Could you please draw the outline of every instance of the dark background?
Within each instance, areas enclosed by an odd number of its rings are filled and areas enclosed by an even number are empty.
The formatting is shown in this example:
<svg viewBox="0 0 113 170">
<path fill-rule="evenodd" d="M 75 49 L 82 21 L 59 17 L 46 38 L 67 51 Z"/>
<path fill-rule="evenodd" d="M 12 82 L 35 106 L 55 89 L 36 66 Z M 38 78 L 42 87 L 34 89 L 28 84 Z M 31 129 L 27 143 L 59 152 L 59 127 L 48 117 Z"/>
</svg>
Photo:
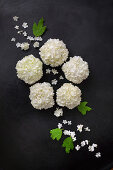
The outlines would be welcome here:
<svg viewBox="0 0 113 170">
<path fill-rule="evenodd" d="M 0 167 L 4 170 L 67 170 L 71 169 L 82 170 L 110 170 L 113 166 L 113 84 L 113 0 L 82 0 L 33 0 L 0 0 Z M 41 45 L 49 38 L 58 38 L 63 40 L 66 44 L 70 52 L 70 56 L 79 55 L 83 57 L 89 64 L 90 68 L 90 77 L 79 85 L 82 91 L 82 96 L 83 100 L 88 101 L 93 110 L 83 117 L 76 109 L 70 110 L 64 108 L 64 117 L 58 119 L 53 114 L 54 108 L 44 111 L 38 111 L 31 106 L 29 98 L 29 86 L 17 78 L 15 68 L 16 63 L 26 55 L 32 54 L 39 58 L 38 51 L 31 46 L 30 51 L 24 52 L 16 48 L 15 43 L 10 41 L 13 36 L 20 42 L 26 41 L 23 36 L 19 36 L 14 28 L 15 24 L 21 26 L 23 22 L 27 22 L 29 26 L 27 32 L 32 36 L 32 26 L 34 21 L 37 21 L 43 16 L 48 29 L 43 38 Z M 71 120 L 73 124 L 72 129 L 74 130 L 77 124 L 82 124 L 91 128 L 91 132 L 86 134 L 77 134 L 79 140 L 84 139 L 89 139 L 93 142 L 98 144 L 98 148 L 102 155 L 100 159 L 95 158 L 94 153 L 88 152 L 86 148 L 81 149 L 79 152 L 73 151 L 68 155 L 61 146 L 62 142 L 52 141 L 49 134 L 49 130 L 56 127 L 58 122 L 60 122 L 64 119 Z M 49 75 L 45 76 L 39 82 L 47 81 L 50 82 L 54 78 Z M 20 17 L 19 23 L 13 22 L 12 17 L 16 15 Z M 57 88 L 61 86 L 64 81 L 60 80 L 57 86 Z M 44 66 L 44 74 L 45 70 L 46 66 Z M 60 74 L 56 76 L 59 77 Z"/>
</svg>

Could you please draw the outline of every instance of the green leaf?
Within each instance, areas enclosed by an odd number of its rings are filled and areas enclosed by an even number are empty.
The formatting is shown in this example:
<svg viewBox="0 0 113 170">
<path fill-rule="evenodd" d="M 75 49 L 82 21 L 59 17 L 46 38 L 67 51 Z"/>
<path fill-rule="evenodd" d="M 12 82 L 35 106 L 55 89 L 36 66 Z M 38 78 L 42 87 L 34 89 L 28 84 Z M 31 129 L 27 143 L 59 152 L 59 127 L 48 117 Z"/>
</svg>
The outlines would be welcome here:
<svg viewBox="0 0 113 170">
<path fill-rule="evenodd" d="M 50 130 L 51 137 L 54 141 L 55 138 L 58 142 L 59 141 L 62 135 L 62 129 L 57 128 L 55 129 Z"/>
<path fill-rule="evenodd" d="M 34 22 L 33 27 L 33 34 L 37 37 L 42 35 L 45 31 L 46 30 L 46 26 L 43 26 L 43 20 L 44 22 L 43 16 L 39 21 L 37 26 L 36 22 Z"/>
<path fill-rule="evenodd" d="M 88 102 L 81 102 L 79 106 L 78 105 L 78 110 L 83 114 L 81 115 L 86 115 L 87 110 L 88 111 L 91 111 L 93 109 L 91 108 L 87 106 L 86 106 Z"/>
<path fill-rule="evenodd" d="M 67 137 L 63 142 L 62 147 L 66 147 L 65 148 L 66 153 L 70 153 L 71 152 L 69 151 L 74 149 L 74 146 L 73 141 L 71 137 Z"/>
</svg>

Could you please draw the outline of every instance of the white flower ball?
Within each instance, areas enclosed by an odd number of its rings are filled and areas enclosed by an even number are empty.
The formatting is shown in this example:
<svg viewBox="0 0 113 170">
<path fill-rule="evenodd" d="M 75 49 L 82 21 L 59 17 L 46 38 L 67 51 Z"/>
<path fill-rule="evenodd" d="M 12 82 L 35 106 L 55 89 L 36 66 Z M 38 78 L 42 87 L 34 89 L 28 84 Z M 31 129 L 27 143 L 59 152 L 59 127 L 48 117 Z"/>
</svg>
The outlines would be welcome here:
<svg viewBox="0 0 113 170">
<path fill-rule="evenodd" d="M 63 64 L 62 69 L 63 73 L 64 72 L 66 79 L 76 84 L 79 84 L 80 83 L 88 77 L 89 75 L 88 63 L 86 61 L 82 61 L 84 60 L 79 56 L 74 56 L 73 58 L 71 57 L 69 61 Z"/>
<path fill-rule="evenodd" d="M 66 61 L 68 57 L 68 52 L 69 54 L 67 47 L 66 49 L 66 45 L 62 42 L 64 41 L 60 41 L 59 39 L 50 39 L 40 48 L 40 52 L 39 53 L 43 61 L 46 65 L 51 65 L 49 66 L 55 67 L 59 66 L 65 62 L 63 61 Z"/>
<path fill-rule="evenodd" d="M 41 110 L 42 109 L 47 109 L 53 107 L 54 103 L 54 97 L 53 99 L 54 93 L 53 88 L 50 84 L 50 83 L 45 82 L 43 83 L 37 83 L 34 85 L 30 87 L 30 93 L 29 97 L 31 101 L 32 106 L 37 109 Z"/>
<path fill-rule="evenodd" d="M 43 66 L 41 61 L 37 58 L 36 58 L 32 55 L 28 55 L 27 57 L 26 55 L 23 59 L 18 61 L 16 65 L 17 74 L 18 78 L 24 81 L 26 82 L 24 83 L 32 84 L 39 80 L 40 80 L 43 75 L 43 73 L 42 66 Z"/>
<path fill-rule="evenodd" d="M 81 101 L 81 91 L 78 87 L 73 85 L 70 83 L 64 83 L 57 91 L 56 93 L 57 97 L 56 96 L 56 101 L 59 106 L 63 106 L 64 108 L 64 106 L 70 109 L 72 109 L 79 105 Z"/>
</svg>

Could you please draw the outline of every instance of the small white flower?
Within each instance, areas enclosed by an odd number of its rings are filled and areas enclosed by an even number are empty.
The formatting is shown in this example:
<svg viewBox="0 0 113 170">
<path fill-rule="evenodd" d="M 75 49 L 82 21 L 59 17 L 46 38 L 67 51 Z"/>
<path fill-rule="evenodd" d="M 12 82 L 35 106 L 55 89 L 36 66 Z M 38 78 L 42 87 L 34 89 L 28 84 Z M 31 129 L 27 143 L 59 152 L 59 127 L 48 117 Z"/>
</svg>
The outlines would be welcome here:
<svg viewBox="0 0 113 170">
<path fill-rule="evenodd" d="M 15 40 L 17 39 L 13 37 L 11 40 L 13 42 L 17 41 Z"/>
<path fill-rule="evenodd" d="M 75 148 L 77 151 L 80 150 L 80 146 L 78 144 Z"/>
<path fill-rule="evenodd" d="M 89 127 L 84 128 L 85 130 L 86 131 L 90 131 Z"/>
<path fill-rule="evenodd" d="M 21 30 L 16 33 L 21 34 L 22 34 L 23 31 Z"/>
<path fill-rule="evenodd" d="M 70 137 L 71 133 L 70 130 L 64 130 L 63 134 L 64 132 L 64 135 L 69 135 Z"/>
<path fill-rule="evenodd" d="M 27 28 L 28 26 L 28 25 L 25 21 L 22 25 L 23 28 Z"/>
<path fill-rule="evenodd" d="M 53 79 L 51 83 L 52 85 L 56 85 L 58 81 L 55 79 Z"/>
<path fill-rule="evenodd" d="M 58 78 L 60 79 L 64 79 L 62 75 Z"/>
<path fill-rule="evenodd" d="M 81 125 L 77 125 L 77 131 L 82 132 L 83 125 L 79 124 Z"/>
<path fill-rule="evenodd" d="M 88 150 L 91 152 L 95 151 L 94 150 L 94 146 L 90 146 L 89 144 Z"/>
<path fill-rule="evenodd" d="M 87 140 L 85 140 L 86 145 L 90 144 L 89 143 L 89 141 Z"/>
<path fill-rule="evenodd" d="M 101 153 L 99 152 L 94 155 L 98 158 L 101 157 Z"/>
<path fill-rule="evenodd" d="M 67 124 L 67 120 L 63 120 L 63 124 Z"/>
<path fill-rule="evenodd" d="M 42 38 L 40 37 L 34 37 L 34 40 L 37 41 L 42 41 Z"/>
<path fill-rule="evenodd" d="M 56 69 L 52 69 L 52 73 L 55 75 L 59 73 L 58 72 Z"/>
<path fill-rule="evenodd" d="M 27 32 L 25 31 L 24 30 L 23 34 L 26 38 L 27 35 Z"/>
<path fill-rule="evenodd" d="M 34 49 L 35 48 L 39 47 L 39 42 L 35 42 L 33 45 Z"/>
<path fill-rule="evenodd" d="M 50 74 L 51 70 L 50 69 L 46 69 L 46 74 Z"/>
<path fill-rule="evenodd" d="M 73 137 L 72 140 L 75 141 L 76 141 L 76 137 Z"/>
<path fill-rule="evenodd" d="M 58 128 L 61 129 L 62 128 L 62 124 L 60 123 L 58 123 Z"/>
<path fill-rule="evenodd" d="M 96 148 L 97 148 L 97 144 L 94 144 L 93 142 L 92 146 Z"/>
<path fill-rule="evenodd" d="M 70 135 L 72 138 L 73 140 L 75 138 L 76 141 L 75 132 L 74 131 L 72 132 L 71 130 Z"/>
<path fill-rule="evenodd" d="M 28 50 L 29 48 L 29 46 L 30 44 L 26 42 L 25 42 L 21 44 L 21 50 Z"/>
<path fill-rule="evenodd" d="M 34 38 L 30 36 L 27 36 L 27 39 L 31 41 L 34 41 Z"/>
<path fill-rule="evenodd" d="M 75 137 L 75 132 L 73 131 L 71 131 L 70 134 L 72 138 Z"/>
<path fill-rule="evenodd" d="M 82 141 L 81 144 L 82 148 L 83 147 L 86 145 L 85 141 Z"/>
<path fill-rule="evenodd" d="M 17 42 L 16 45 L 17 48 L 21 47 L 21 43 Z"/>
<path fill-rule="evenodd" d="M 13 18 L 14 21 L 18 21 L 19 17 L 15 16 Z"/>
<path fill-rule="evenodd" d="M 57 117 L 63 116 L 63 109 L 61 108 L 62 109 L 57 108 L 54 112 L 54 115 Z"/>
<path fill-rule="evenodd" d="M 16 25 L 14 28 L 18 30 L 19 28 L 20 27 Z"/>
<path fill-rule="evenodd" d="M 73 123 L 70 121 L 68 121 L 68 125 L 71 125 Z"/>
</svg>

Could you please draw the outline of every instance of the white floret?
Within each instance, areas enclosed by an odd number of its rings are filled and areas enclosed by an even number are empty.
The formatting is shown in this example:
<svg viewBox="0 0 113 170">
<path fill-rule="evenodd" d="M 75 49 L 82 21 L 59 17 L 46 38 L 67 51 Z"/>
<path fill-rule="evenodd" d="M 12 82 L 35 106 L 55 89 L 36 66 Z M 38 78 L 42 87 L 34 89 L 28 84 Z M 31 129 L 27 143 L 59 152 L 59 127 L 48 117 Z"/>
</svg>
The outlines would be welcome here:
<svg viewBox="0 0 113 170">
<path fill-rule="evenodd" d="M 68 56 L 68 52 L 69 54 L 67 47 L 66 49 L 66 45 L 63 43 L 64 42 L 58 39 L 50 39 L 40 48 L 40 52 L 39 53 L 43 61 L 46 65 L 51 65 L 49 66 L 55 67 L 59 66 L 64 63 L 67 60 Z"/>
<path fill-rule="evenodd" d="M 29 49 L 29 46 L 30 44 L 26 42 L 25 42 L 21 44 L 21 50 L 25 50 L 25 51 Z"/>
<path fill-rule="evenodd" d="M 89 75 L 88 63 L 86 61 L 82 61 L 84 60 L 79 56 L 74 56 L 73 58 L 71 57 L 69 61 L 63 64 L 62 69 L 65 75 L 66 79 L 76 84 L 79 84 L 80 83 L 88 77 Z"/>
<path fill-rule="evenodd" d="M 56 94 L 57 96 L 56 101 L 59 106 L 63 106 L 64 108 L 64 106 L 70 109 L 72 109 L 79 105 L 81 100 L 81 91 L 78 87 L 73 85 L 70 83 L 64 83 L 63 86 L 62 86 L 57 90 Z"/>
<path fill-rule="evenodd" d="M 17 74 L 18 78 L 24 81 L 26 82 L 24 83 L 32 84 L 39 80 L 40 80 L 43 75 L 43 73 L 42 66 L 43 66 L 41 61 L 37 58 L 36 58 L 32 55 L 28 55 L 27 57 L 26 55 L 23 59 L 18 61 L 16 65 Z"/>
<path fill-rule="evenodd" d="M 54 93 L 53 88 L 50 84 L 50 83 L 45 82 L 43 83 L 37 83 L 34 85 L 30 87 L 30 93 L 29 97 L 31 101 L 32 106 L 37 109 L 41 110 L 42 109 L 47 109 L 53 107 L 54 103 L 54 97 L 53 99 Z"/>
<path fill-rule="evenodd" d="M 57 108 L 54 112 L 54 115 L 57 117 L 63 116 L 63 109 L 61 108 L 62 109 Z"/>
</svg>

